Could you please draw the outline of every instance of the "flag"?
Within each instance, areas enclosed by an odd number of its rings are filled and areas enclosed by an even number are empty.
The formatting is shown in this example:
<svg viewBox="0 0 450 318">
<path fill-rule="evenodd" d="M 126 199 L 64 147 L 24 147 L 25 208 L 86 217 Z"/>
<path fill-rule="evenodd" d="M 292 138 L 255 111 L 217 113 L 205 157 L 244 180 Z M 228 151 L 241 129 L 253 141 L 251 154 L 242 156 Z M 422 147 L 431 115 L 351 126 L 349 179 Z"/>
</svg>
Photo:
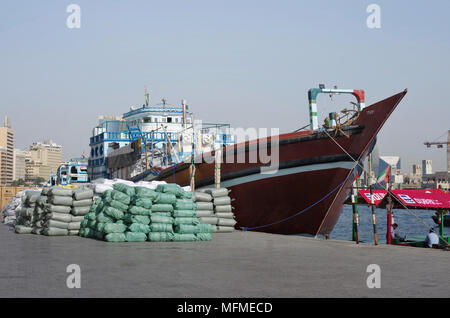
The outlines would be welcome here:
<svg viewBox="0 0 450 318">
<path fill-rule="evenodd" d="M 378 176 L 377 182 L 380 183 L 384 181 L 385 183 L 389 183 L 391 168 L 391 167 L 389 164 L 386 169 Z"/>
</svg>

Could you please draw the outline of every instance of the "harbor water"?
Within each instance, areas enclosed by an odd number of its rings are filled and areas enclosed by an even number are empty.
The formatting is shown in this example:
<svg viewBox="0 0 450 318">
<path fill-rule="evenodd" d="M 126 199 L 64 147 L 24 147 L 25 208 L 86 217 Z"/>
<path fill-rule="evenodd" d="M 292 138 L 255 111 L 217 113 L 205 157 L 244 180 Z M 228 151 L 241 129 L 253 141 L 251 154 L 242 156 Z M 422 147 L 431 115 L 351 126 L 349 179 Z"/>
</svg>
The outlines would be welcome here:
<svg viewBox="0 0 450 318">
<path fill-rule="evenodd" d="M 394 221 L 399 226 L 396 231 L 402 236 L 406 235 L 407 237 L 424 236 L 428 234 L 430 227 L 433 227 L 439 234 L 439 226 L 435 224 L 431 217 L 435 214 L 435 211 L 429 210 L 411 210 L 412 212 L 405 210 L 397 210 L 393 209 Z M 330 239 L 343 240 L 352 240 L 352 219 L 353 217 L 351 205 L 344 205 L 341 215 L 334 229 L 330 235 Z M 367 206 L 358 205 L 359 221 L 359 239 L 363 242 L 374 242 L 371 208 Z M 377 222 L 377 230 L 379 242 L 385 242 L 386 238 L 387 217 L 387 213 L 386 209 L 375 209 Z M 445 235 L 450 235 L 450 227 L 444 227 L 444 231 Z M 412 213 L 422 220 L 421 223 Z M 423 222 L 429 226 L 426 228 Z"/>
</svg>

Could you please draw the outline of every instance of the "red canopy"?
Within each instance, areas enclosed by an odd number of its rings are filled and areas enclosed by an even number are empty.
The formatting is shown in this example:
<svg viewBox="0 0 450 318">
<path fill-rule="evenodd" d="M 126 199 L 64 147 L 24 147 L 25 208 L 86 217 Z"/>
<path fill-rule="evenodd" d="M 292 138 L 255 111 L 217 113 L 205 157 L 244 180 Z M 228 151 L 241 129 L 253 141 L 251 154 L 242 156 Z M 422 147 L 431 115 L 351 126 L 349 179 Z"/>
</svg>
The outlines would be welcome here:
<svg viewBox="0 0 450 318">
<path fill-rule="evenodd" d="M 373 194 L 374 202 L 375 206 L 379 206 L 377 205 L 382 201 L 385 196 L 387 192 L 386 190 L 373 190 Z M 367 203 L 371 204 L 371 199 L 370 190 L 360 190 L 358 191 L 360 195 Z"/>
<path fill-rule="evenodd" d="M 445 192 L 440 189 L 420 189 L 418 190 L 391 190 L 390 192 L 400 201 L 407 207 L 423 208 L 440 209 L 450 209 L 450 194 Z M 382 201 L 386 201 L 385 198 L 387 191 L 383 190 L 374 190 L 374 202 L 377 207 Z M 371 203 L 369 190 L 359 190 L 359 194 L 369 203 Z M 383 202 L 382 206 L 386 204 Z"/>
</svg>

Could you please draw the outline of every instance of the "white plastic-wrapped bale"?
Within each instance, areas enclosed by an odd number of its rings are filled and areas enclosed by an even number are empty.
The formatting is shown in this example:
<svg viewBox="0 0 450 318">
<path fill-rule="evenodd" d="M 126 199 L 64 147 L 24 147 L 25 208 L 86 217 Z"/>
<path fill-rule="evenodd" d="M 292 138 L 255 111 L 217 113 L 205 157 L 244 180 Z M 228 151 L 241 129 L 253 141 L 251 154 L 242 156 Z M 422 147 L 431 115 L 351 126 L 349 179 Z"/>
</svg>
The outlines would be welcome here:
<svg viewBox="0 0 450 318">
<path fill-rule="evenodd" d="M 36 203 L 40 195 L 41 191 L 26 190 L 24 195 L 22 199 L 23 203 L 22 207 L 16 220 L 15 231 L 19 234 L 27 234 L 32 233 L 33 227 L 34 215 L 34 211 L 36 207 Z"/>
<path fill-rule="evenodd" d="M 212 202 L 212 195 L 205 192 L 199 191 L 195 191 L 192 197 L 193 201 L 197 204 L 197 218 L 198 216 L 200 222 L 202 222 L 207 221 L 204 223 L 210 224 L 214 224 L 214 226 L 217 222 L 216 218 L 213 219 L 208 217 L 213 217 L 214 215 L 214 206 Z M 201 219 L 204 218 L 206 219 Z"/>
<path fill-rule="evenodd" d="M 48 188 L 44 188 L 41 193 L 40 197 L 37 199 L 36 204 L 33 215 L 32 222 L 32 233 L 35 234 L 42 234 L 43 228 L 46 221 L 46 212 L 45 208 L 48 201 L 48 197 L 47 195 L 49 190 Z"/>
<path fill-rule="evenodd" d="M 236 224 L 234 213 L 233 214 L 232 200 L 229 194 L 231 191 L 225 188 L 221 188 L 217 189 L 207 189 L 206 192 L 210 194 L 213 198 L 214 212 L 214 216 L 217 217 L 217 221 L 214 231 L 219 233 L 222 232 L 230 232 L 234 231 L 234 227 Z"/>
<path fill-rule="evenodd" d="M 2 209 L 1 214 L 2 223 L 10 225 L 15 225 L 17 217 L 18 217 L 20 212 L 22 208 L 22 198 L 25 194 L 25 191 L 20 191 L 11 199 L 9 203 L 5 205 Z"/>
</svg>

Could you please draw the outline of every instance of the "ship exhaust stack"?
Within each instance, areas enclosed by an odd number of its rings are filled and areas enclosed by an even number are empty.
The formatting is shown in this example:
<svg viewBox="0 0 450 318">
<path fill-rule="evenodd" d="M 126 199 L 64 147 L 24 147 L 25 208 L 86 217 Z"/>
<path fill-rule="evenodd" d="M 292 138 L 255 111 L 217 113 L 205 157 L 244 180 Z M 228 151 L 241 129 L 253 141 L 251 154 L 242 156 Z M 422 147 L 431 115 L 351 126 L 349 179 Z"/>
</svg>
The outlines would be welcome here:
<svg viewBox="0 0 450 318">
<path fill-rule="evenodd" d="M 317 108 L 317 94 L 324 93 L 332 95 L 335 94 L 351 94 L 355 96 L 357 100 L 358 107 L 358 111 L 364 110 L 365 106 L 365 94 L 364 90 L 342 89 L 336 89 L 338 88 L 330 89 L 325 89 L 324 85 L 320 85 L 320 88 L 313 88 L 308 91 L 309 106 L 310 116 L 310 126 L 311 130 L 315 130 L 319 129 L 318 121 Z"/>
</svg>

